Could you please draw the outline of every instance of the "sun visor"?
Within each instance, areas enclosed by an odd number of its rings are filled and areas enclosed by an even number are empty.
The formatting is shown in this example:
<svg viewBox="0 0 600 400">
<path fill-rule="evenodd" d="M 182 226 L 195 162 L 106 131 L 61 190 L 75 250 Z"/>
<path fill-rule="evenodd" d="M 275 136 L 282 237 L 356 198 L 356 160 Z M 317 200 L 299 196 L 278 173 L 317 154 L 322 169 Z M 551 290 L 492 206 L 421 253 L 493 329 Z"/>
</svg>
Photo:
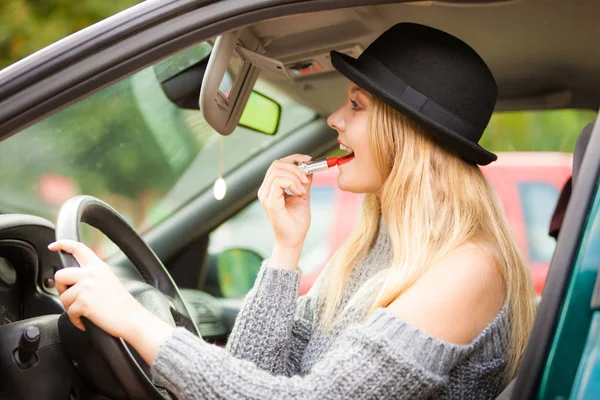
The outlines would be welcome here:
<svg viewBox="0 0 600 400">
<path fill-rule="evenodd" d="M 267 70 L 281 75 L 289 79 L 288 72 L 281 62 L 260 53 L 261 49 L 259 45 L 249 48 L 239 39 L 238 31 L 226 33 L 216 38 L 206 69 L 201 86 L 199 102 L 200 109 L 206 122 L 221 135 L 230 135 L 238 124 L 252 90 L 261 70 Z"/>
</svg>

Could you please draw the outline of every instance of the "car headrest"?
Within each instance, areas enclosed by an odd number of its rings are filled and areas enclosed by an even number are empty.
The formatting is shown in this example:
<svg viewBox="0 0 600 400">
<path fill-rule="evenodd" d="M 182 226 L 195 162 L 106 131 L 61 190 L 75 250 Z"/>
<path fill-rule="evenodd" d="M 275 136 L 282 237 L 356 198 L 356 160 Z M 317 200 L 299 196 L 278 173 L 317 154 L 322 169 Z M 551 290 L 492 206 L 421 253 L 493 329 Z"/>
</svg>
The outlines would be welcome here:
<svg viewBox="0 0 600 400">
<path fill-rule="evenodd" d="M 578 174 L 580 169 L 584 154 L 588 144 L 594 124 L 594 122 L 591 122 L 583 128 L 577 139 L 574 152 L 573 159 L 573 183 L 576 184 Z"/>
<path fill-rule="evenodd" d="M 574 187 L 576 183 L 575 182 L 580 169 L 583 157 L 589 141 L 594 124 L 594 122 L 591 122 L 582 129 L 577 139 L 574 151 L 573 159 L 572 178 L 569 178 L 562 189 L 551 220 L 549 230 L 549 236 L 557 238 L 563 222 L 567 206 L 571 197 L 572 187 Z"/>
</svg>

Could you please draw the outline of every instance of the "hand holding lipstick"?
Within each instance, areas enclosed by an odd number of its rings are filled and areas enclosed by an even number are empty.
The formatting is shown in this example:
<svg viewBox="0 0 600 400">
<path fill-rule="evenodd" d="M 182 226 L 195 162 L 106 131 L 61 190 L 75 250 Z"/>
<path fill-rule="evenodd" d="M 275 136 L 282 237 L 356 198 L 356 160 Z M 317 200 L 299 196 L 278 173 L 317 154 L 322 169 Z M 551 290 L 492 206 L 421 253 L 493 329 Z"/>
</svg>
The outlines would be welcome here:
<svg viewBox="0 0 600 400">
<path fill-rule="evenodd" d="M 293 254 L 299 258 L 300 253 L 311 221 L 310 206 L 310 189 L 312 182 L 312 177 L 304 174 L 296 164 L 311 160 L 310 156 L 295 154 L 272 163 L 258 192 L 258 197 L 266 212 L 274 232 L 276 249 L 280 253 Z M 289 264 L 293 260 L 289 259 L 285 264 Z M 291 194 L 286 193 L 286 188 Z"/>
</svg>

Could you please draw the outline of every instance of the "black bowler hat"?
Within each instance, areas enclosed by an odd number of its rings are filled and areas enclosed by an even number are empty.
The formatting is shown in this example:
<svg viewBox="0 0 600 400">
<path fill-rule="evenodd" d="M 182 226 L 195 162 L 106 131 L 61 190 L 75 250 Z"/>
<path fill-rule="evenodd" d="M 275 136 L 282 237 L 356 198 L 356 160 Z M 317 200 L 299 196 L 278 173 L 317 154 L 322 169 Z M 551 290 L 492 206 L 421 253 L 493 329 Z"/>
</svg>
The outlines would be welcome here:
<svg viewBox="0 0 600 400">
<path fill-rule="evenodd" d="M 414 23 L 400 23 L 390 28 L 379 37 L 356 59 L 336 51 L 331 52 L 332 65 L 346 77 L 390 106 L 415 120 L 440 142 L 457 153 L 467 161 L 485 166 L 498 158 L 494 155 L 477 144 L 488 123 L 495 106 L 497 95 L 496 82 L 486 64 L 472 48 L 458 38 L 437 29 Z"/>
</svg>

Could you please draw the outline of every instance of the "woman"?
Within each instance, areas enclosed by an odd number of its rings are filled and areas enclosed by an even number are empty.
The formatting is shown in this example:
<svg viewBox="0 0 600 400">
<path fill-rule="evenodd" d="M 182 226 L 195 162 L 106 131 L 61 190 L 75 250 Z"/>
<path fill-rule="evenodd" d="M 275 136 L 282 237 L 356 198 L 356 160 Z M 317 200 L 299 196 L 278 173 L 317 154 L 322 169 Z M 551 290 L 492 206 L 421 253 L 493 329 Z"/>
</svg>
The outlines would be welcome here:
<svg viewBox="0 0 600 400">
<path fill-rule="evenodd" d="M 345 148 L 354 150 L 354 159 L 340 167 L 338 186 L 343 190 L 366 194 L 361 222 L 345 245 L 338 251 L 307 296 L 296 299 L 299 276 L 297 264 L 310 222 L 309 193 L 311 182 L 293 163 L 310 159 L 298 154 L 273 163 L 258 193 L 275 233 L 276 245 L 271 258 L 265 262 L 237 320 L 226 349 L 211 346 L 181 328 L 173 329 L 142 308 L 94 253 L 82 244 L 65 241 L 53 244 L 49 248 L 73 253 L 83 268 L 66 268 L 55 274 L 62 301 L 73 323 L 83 329 L 79 318 L 83 315 L 106 331 L 129 342 L 152 367 L 153 375 L 180 398 L 329 398 L 436 398 L 493 399 L 514 375 L 522 355 L 534 318 L 534 294 L 528 271 L 498 201 L 477 165 L 494 161 L 496 156 L 477 145 L 494 108 L 497 86 L 486 65 L 472 49 L 453 36 L 422 25 L 406 23 L 396 25 L 379 37 L 357 60 L 332 51 L 332 65 L 350 79 L 347 102 L 327 120 Z"/>
</svg>

